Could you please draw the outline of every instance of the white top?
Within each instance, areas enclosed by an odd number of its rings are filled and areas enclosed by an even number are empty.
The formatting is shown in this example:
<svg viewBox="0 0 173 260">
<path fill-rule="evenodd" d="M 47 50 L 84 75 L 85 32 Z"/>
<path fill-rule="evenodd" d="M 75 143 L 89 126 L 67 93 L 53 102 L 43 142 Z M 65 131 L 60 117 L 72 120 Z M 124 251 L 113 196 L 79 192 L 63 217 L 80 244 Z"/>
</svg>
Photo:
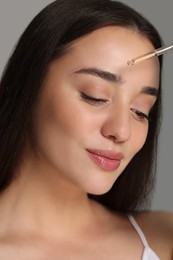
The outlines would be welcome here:
<svg viewBox="0 0 173 260">
<path fill-rule="evenodd" d="M 156 254 L 150 247 L 146 239 L 144 234 L 141 229 L 132 215 L 128 215 L 129 220 L 137 232 L 144 246 L 144 251 L 143 253 L 142 260 L 160 260 L 160 259 Z"/>
</svg>

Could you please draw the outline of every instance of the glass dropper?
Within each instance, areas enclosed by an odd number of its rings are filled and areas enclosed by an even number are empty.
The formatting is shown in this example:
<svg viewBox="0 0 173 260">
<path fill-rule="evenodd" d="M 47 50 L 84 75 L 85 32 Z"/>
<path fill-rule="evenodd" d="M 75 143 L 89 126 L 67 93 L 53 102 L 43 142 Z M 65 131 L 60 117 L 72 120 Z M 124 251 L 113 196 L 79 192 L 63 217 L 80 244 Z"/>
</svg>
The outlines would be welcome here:
<svg viewBox="0 0 173 260">
<path fill-rule="evenodd" d="M 160 48 L 155 50 L 142 55 L 132 59 L 133 60 L 130 60 L 126 63 L 129 65 L 134 65 L 143 61 L 147 60 L 156 56 L 162 55 L 165 52 L 169 50 L 173 49 L 173 42 L 172 44 L 168 46 L 164 46 Z"/>
</svg>

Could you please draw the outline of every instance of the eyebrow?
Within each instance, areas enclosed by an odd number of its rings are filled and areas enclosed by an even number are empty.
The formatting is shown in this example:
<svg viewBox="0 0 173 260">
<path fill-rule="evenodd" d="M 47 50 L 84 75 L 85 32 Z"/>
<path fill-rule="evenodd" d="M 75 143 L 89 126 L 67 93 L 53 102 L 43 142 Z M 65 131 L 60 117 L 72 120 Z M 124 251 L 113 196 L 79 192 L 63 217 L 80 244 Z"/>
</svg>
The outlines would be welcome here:
<svg viewBox="0 0 173 260">
<path fill-rule="evenodd" d="M 107 81 L 120 84 L 123 82 L 122 77 L 116 74 L 114 74 L 110 72 L 98 69 L 99 68 L 83 68 L 77 71 L 75 71 L 75 73 L 80 74 L 86 74 L 95 76 Z"/>
<path fill-rule="evenodd" d="M 80 74 L 86 74 L 98 77 L 109 82 L 120 84 L 122 84 L 124 82 L 121 76 L 116 74 L 114 74 L 110 72 L 96 68 L 83 68 L 81 69 L 76 71 L 73 73 Z M 144 86 L 140 92 L 140 93 L 153 96 L 158 96 L 158 89 L 156 87 L 146 86 L 145 87 Z"/>
<path fill-rule="evenodd" d="M 154 87 L 146 86 L 148 87 L 143 87 L 141 91 L 140 92 L 140 93 L 153 96 L 157 97 L 158 95 L 158 89 Z"/>
</svg>

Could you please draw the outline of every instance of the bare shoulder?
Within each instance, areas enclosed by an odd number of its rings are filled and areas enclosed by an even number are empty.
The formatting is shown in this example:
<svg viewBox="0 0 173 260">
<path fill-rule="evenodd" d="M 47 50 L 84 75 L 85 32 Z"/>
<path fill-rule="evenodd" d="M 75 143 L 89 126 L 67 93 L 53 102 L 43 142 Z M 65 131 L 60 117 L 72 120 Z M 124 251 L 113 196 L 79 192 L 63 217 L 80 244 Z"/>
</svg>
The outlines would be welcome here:
<svg viewBox="0 0 173 260">
<path fill-rule="evenodd" d="M 146 230 L 151 230 L 161 234 L 165 237 L 165 236 L 169 239 L 170 237 L 172 244 L 173 242 L 173 212 L 159 211 L 147 211 L 136 215 L 136 220 L 141 223 L 142 227 L 143 225 Z"/>
<path fill-rule="evenodd" d="M 156 250 L 159 254 L 164 256 L 165 258 L 163 259 L 172 259 L 173 255 L 173 212 L 159 211 L 147 211 L 142 213 L 134 215 L 135 218 L 139 225 L 143 231 L 151 247 Z"/>
</svg>

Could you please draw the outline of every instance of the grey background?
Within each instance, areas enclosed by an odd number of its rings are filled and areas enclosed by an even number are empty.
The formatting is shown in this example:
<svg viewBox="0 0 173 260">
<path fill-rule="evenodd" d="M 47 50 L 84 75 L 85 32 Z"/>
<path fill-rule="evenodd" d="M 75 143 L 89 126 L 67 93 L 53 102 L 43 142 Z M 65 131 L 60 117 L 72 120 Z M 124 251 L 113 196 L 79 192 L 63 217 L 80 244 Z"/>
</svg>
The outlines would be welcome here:
<svg viewBox="0 0 173 260">
<path fill-rule="evenodd" d="M 173 132 L 173 100 L 172 102 L 173 94 L 173 85 L 172 81 L 173 69 L 173 51 L 171 51 L 164 55 L 163 91 L 163 119 L 159 145 L 158 168 L 158 176 L 157 183 L 152 205 L 152 209 L 161 210 L 159 209 L 173 211 L 173 191 L 172 187 L 173 183 L 173 172 L 172 168 L 173 158 L 173 140 L 172 136 Z M 8 58 L 20 35 L 34 16 L 45 6 L 54 1 L 50 0 L 0 0 L 0 76 Z M 166 44 L 173 43 L 173 18 L 172 14 L 173 8 L 173 1 L 167 0 L 162 1 L 150 0 L 141 1 L 137 0 L 124 0 L 123 2 L 131 6 L 143 14 L 156 26 L 160 33 Z"/>
</svg>

